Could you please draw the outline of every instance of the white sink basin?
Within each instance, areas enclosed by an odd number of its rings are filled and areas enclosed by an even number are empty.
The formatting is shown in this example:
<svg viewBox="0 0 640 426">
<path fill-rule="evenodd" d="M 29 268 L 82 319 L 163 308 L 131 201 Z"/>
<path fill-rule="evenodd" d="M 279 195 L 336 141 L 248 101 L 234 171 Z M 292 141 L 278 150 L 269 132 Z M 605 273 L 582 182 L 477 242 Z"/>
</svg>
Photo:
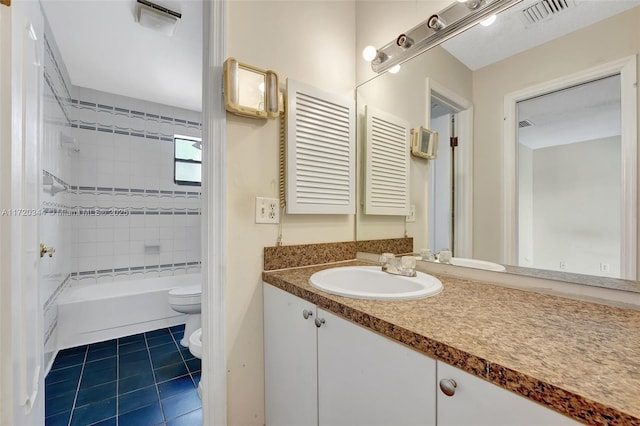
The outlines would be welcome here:
<svg viewBox="0 0 640 426">
<path fill-rule="evenodd" d="M 340 267 L 323 270 L 315 273 L 310 277 L 310 285 L 325 292 L 337 295 L 361 299 L 388 300 L 401 300 L 421 298 L 435 295 L 442 291 L 443 285 L 436 277 L 417 271 L 417 277 L 406 277 L 387 273 L 382 271 L 380 266 L 350 266 L 348 267 Z"/>
<path fill-rule="evenodd" d="M 466 267 L 486 270 L 499 272 L 503 272 L 507 269 L 502 265 L 491 262 L 480 260 L 473 259 L 469 258 L 464 258 L 454 257 L 450 259 L 450 264 L 457 266 L 461 266 Z"/>
</svg>

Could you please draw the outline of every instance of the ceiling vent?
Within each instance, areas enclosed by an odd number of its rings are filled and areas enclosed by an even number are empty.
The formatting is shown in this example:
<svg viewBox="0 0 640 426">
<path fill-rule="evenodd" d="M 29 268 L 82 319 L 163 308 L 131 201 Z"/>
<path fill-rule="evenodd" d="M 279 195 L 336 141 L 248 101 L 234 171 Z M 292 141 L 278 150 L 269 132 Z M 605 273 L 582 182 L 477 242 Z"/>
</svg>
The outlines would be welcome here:
<svg viewBox="0 0 640 426">
<path fill-rule="evenodd" d="M 521 120 L 523 121 L 519 121 L 519 128 L 523 128 L 530 127 L 534 126 L 535 124 L 529 120 Z"/>
<path fill-rule="evenodd" d="M 576 6 L 573 0 L 542 0 L 526 8 L 522 11 L 522 15 L 527 24 L 533 24 L 547 20 L 559 13 Z"/>
<path fill-rule="evenodd" d="M 181 13 L 172 10 L 147 0 L 137 0 L 136 5 L 135 16 L 136 22 L 143 26 L 165 34 L 169 36 L 173 36 L 175 32 L 175 28 L 178 21 L 182 17 Z"/>
</svg>

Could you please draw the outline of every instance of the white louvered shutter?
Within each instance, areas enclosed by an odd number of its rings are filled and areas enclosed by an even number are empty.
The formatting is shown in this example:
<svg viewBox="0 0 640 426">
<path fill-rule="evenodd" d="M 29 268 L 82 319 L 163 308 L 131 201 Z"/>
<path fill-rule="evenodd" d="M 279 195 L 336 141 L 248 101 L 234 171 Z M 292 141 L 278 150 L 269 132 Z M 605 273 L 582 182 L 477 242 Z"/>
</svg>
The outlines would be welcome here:
<svg viewBox="0 0 640 426">
<path fill-rule="evenodd" d="M 316 214 L 355 214 L 355 101 L 322 91 L 307 85 L 287 79 L 287 182 L 286 201 L 287 213 Z"/>
<path fill-rule="evenodd" d="M 409 123 L 404 120 L 374 108 L 367 106 L 365 110 L 366 121 L 365 144 L 365 176 L 364 213 L 378 215 L 409 215 L 410 202 L 409 198 L 410 172 L 410 128 Z"/>
</svg>

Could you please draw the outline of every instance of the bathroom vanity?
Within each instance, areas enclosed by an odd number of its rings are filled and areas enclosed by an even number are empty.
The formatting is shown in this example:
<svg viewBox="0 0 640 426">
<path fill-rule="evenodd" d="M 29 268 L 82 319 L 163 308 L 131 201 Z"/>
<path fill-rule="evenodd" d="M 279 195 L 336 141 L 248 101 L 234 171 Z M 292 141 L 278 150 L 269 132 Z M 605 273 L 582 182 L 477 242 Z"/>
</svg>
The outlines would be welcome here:
<svg viewBox="0 0 640 426">
<path fill-rule="evenodd" d="M 312 425 L 338 424 L 385 425 L 391 424 L 558 425 L 584 423 L 598 425 L 640 425 L 640 378 L 635 357 L 640 351 L 640 312 L 523 291 L 437 274 L 444 286 L 442 293 L 428 298 L 399 301 L 382 301 L 355 299 L 325 293 L 309 285 L 309 276 L 329 267 L 365 264 L 359 260 L 337 264 L 264 272 L 266 417 L 267 425 L 285 424 Z"/>
</svg>

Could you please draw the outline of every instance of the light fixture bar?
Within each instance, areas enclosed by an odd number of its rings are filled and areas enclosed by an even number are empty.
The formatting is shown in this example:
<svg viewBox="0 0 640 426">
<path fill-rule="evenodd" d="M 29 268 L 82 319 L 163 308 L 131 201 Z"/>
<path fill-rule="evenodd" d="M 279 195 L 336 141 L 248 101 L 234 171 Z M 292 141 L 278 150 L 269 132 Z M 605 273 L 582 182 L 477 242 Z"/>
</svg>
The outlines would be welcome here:
<svg viewBox="0 0 640 426">
<path fill-rule="evenodd" d="M 371 66 L 374 72 L 379 73 L 383 72 L 394 66 L 412 58 L 426 50 L 430 49 L 470 28 L 491 15 L 500 13 L 523 0 L 469 0 L 463 3 L 457 1 L 444 9 L 398 37 L 378 50 L 377 55 L 371 62 Z M 405 43 L 408 39 L 413 43 Z"/>
</svg>

